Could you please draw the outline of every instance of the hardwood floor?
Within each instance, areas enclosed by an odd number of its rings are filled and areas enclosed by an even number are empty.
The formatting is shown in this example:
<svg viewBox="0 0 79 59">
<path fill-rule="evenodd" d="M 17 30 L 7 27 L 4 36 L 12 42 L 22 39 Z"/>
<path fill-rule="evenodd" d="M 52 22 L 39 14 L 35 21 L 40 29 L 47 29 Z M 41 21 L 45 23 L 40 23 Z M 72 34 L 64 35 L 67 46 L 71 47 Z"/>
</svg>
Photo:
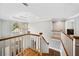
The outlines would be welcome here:
<svg viewBox="0 0 79 59">
<path fill-rule="evenodd" d="M 24 50 L 23 54 L 19 54 L 16 56 L 60 56 L 60 52 L 56 51 L 52 49 L 49 49 L 49 53 L 40 53 L 30 48 L 25 50 Z"/>
<path fill-rule="evenodd" d="M 29 48 L 25 50 L 24 50 L 23 54 L 18 54 L 18 56 L 41 56 L 39 52 L 34 51 L 34 50 Z"/>
</svg>

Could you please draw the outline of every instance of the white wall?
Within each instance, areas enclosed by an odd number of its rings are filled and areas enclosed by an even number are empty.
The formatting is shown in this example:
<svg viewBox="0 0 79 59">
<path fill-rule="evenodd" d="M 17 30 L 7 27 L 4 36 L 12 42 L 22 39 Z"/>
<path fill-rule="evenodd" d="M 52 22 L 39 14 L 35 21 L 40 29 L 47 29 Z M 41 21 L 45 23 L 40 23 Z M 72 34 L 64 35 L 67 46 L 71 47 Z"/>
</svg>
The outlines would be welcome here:
<svg viewBox="0 0 79 59">
<path fill-rule="evenodd" d="M 73 35 L 79 35 L 79 16 L 75 18 L 73 19 L 75 19 L 74 24 L 74 28 L 75 34 Z"/>
<path fill-rule="evenodd" d="M 44 22 L 40 22 L 29 24 L 29 26 L 28 26 L 31 32 L 33 33 L 37 33 L 38 34 L 40 32 L 42 32 L 44 37 L 45 37 L 46 40 L 49 40 L 52 32 L 51 33 L 52 27 L 52 22 L 50 21 L 42 21 Z"/>
<path fill-rule="evenodd" d="M 79 16 L 78 16 L 74 18 L 67 21 L 66 20 L 65 26 L 66 24 L 65 29 L 69 28 L 67 29 L 74 29 L 74 35 L 79 35 Z"/>
<path fill-rule="evenodd" d="M 4 36 L 9 35 L 11 31 L 11 27 L 10 27 L 13 22 L 5 21 L 7 20 L 3 21 L 5 20 L 0 20 L 0 36 Z"/>
<path fill-rule="evenodd" d="M 64 31 L 65 27 L 65 25 L 64 21 L 56 21 L 58 22 L 53 22 L 53 31 Z"/>
<path fill-rule="evenodd" d="M 74 29 L 74 20 L 72 19 L 73 20 L 69 20 L 65 22 L 66 28 L 67 29 Z"/>
<path fill-rule="evenodd" d="M 74 29 L 74 19 L 70 20 L 69 20 L 65 22 L 65 31 L 67 34 L 67 29 Z"/>
<path fill-rule="evenodd" d="M 2 21 L 0 21 L 0 36 L 1 38 L 2 30 Z"/>
<path fill-rule="evenodd" d="M 13 26 L 14 23 L 19 23 L 19 26 L 22 27 L 22 32 L 25 33 L 25 31 L 27 31 L 28 28 L 27 28 L 28 26 L 25 26 L 25 25 L 27 25 L 27 23 L 16 22 L 16 21 L 0 20 L 0 36 L 8 36 L 8 35 L 16 34 L 12 32 Z M 23 27 L 24 26 L 24 27 Z"/>
</svg>

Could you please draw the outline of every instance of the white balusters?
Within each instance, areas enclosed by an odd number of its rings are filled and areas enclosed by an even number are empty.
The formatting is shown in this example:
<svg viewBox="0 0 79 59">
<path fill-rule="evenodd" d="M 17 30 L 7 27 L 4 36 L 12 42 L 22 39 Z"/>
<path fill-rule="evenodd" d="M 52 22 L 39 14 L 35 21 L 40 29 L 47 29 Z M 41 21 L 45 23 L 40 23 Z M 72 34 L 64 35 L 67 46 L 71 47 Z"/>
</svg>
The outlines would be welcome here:
<svg viewBox="0 0 79 59">
<path fill-rule="evenodd" d="M 14 38 L 13 41 L 13 53 L 14 51 L 13 55 L 16 56 L 16 38 Z"/>
<path fill-rule="evenodd" d="M 2 46 L 2 56 L 4 56 L 4 51 Z"/>
<path fill-rule="evenodd" d="M 75 37 L 73 40 L 73 56 L 77 55 L 75 53 L 75 46 L 76 42 L 75 41 Z"/>
<path fill-rule="evenodd" d="M 20 37 L 18 37 L 17 40 L 17 45 L 18 55 L 20 51 Z"/>
<path fill-rule="evenodd" d="M 11 45 L 11 40 L 9 40 L 10 47 L 9 45 L 10 49 L 10 50 L 9 53 L 10 51 L 10 56 L 12 56 L 12 52 Z"/>
<path fill-rule="evenodd" d="M 21 37 L 21 54 L 23 55 L 24 54 L 24 50 L 23 43 L 24 37 L 25 36 Z"/>
<path fill-rule="evenodd" d="M 3 47 L 2 51 L 3 49 L 3 54 L 1 55 L 5 56 L 5 50 L 6 44 L 5 46 L 6 41 L 3 41 Z"/>
<path fill-rule="evenodd" d="M 4 56 L 4 41 L 1 41 L 0 44 L 0 56 Z"/>
<path fill-rule="evenodd" d="M 39 52 L 41 52 L 41 48 L 45 48 L 43 46 L 45 46 L 46 43 L 44 41 L 43 38 L 36 34 L 23 34 L 23 35 L 13 36 L 13 37 L 9 37 L 4 39 L 3 41 L 0 42 L 3 42 L 3 45 L 0 45 L 0 49 L 1 49 L 1 54 L 3 57 L 5 54 L 6 56 L 9 55 L 9 56 L 24 55 L 24 50 L 28 49 L 28 48 L 30 48 L 35 50 Z M 43 44 L 41 45 L 41 43 Z M 42 46 L 42 45 L 44 45 Z M 6 40 L 5 40 L 6 39 Z M 43 42 L 42 42 L 43 41 Z M 1 47 L 2 46 L 2 47 Z M 27 53 L 27 52 L 26 53 Z"/>
<path fill-rule="evenodd" d="M 61 43 L 62 41 L 64 48 L 65 46 L 65 48 L 64 52 L 66 50 L 67 51 L 66 54 L 70 56 L 74 55 L 73 54 L 73 37 L 72 39 L 65 34 L 63 33 L 61 33 Z"/>
<path fill-rule="evenodd" d="M 38 39 L 38 50 L 40 53 L 40 36 Z"/>
</svg>

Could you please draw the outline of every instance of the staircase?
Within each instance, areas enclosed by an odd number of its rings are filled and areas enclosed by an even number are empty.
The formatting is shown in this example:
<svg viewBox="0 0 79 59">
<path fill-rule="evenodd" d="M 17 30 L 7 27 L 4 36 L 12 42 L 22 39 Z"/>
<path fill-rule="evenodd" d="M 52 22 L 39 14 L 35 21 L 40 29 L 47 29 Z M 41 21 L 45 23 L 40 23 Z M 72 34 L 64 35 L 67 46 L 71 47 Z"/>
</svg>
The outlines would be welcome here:
<svg viewBox="0 0 79 59">
<path fill-rule="evenodd" d="M 3 38 L 0 39 L 0 56 L 17 56 L 15 55 L 20 56 L 40 56 L 41 53 L 47 53 L 48 51 L 48 46 L 49 44 L 48 43 L 41 34 L 37 35 L 39 34 L 34 34 L 26 33 L 28 34 L 17 35 Z M 40 53 L 39 54 L 39 52 L 40 52 Z"/>
<path fill-rule="evenodd" d="M 44 38 L 42 35 L 32 34 L 22 34 L 24 35 L 13 36 L 5 38 L 0 39 L 0 52 L 1 50 L 0 55 L 3 56 L 56 56 L 56 55 L 59 56 L 60 55 L 59 52 L 55 51 L 51 49 L 49 49 L 49 44 Z M 4 45 L 4 43 L 5 43 L 5 44 Z M 51 52 L 52 52 L 52 53 L 51 54 Z M 57 54 L 58 54 L 59 55 L 57 55 Z"/>
</svg>

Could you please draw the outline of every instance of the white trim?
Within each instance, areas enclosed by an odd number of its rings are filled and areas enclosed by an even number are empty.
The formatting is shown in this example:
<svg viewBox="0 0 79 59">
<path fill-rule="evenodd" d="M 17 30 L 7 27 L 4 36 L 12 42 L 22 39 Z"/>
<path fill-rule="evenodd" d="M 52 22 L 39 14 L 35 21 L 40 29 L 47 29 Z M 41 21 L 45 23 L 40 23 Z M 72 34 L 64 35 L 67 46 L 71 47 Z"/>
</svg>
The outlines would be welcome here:
<svg viewBox="0 0 79 59">
<path fill-rule="evenodd" d="M 52 47 L 48 47 L 50 48 L 60 52 L 62 50 L 58 49 Z"/>
<path fill-rule="evenodd" d="M 68 19 L 72 19 L 79 16 L 79 13 L 78 13 L 74 15 L 68 18 Z"/>
<path fill-rule="evenodd" d="M 52 47 L 48 47 L 55 50 L 59 52 L 60 52 L 60 56 L 62 56 L 62 52 L 61 49 L 57 49 Z"/>
<path fill-rule="evenodd" d="M 75 56 L 75 39 L 73 39 L 73 56 Z"/>
<path fill-rule="evenodd" d="M 2 47 L 2 56 L 4 56 L 3 52 L 4 53 L 3 48 Z"/>
</svg>

